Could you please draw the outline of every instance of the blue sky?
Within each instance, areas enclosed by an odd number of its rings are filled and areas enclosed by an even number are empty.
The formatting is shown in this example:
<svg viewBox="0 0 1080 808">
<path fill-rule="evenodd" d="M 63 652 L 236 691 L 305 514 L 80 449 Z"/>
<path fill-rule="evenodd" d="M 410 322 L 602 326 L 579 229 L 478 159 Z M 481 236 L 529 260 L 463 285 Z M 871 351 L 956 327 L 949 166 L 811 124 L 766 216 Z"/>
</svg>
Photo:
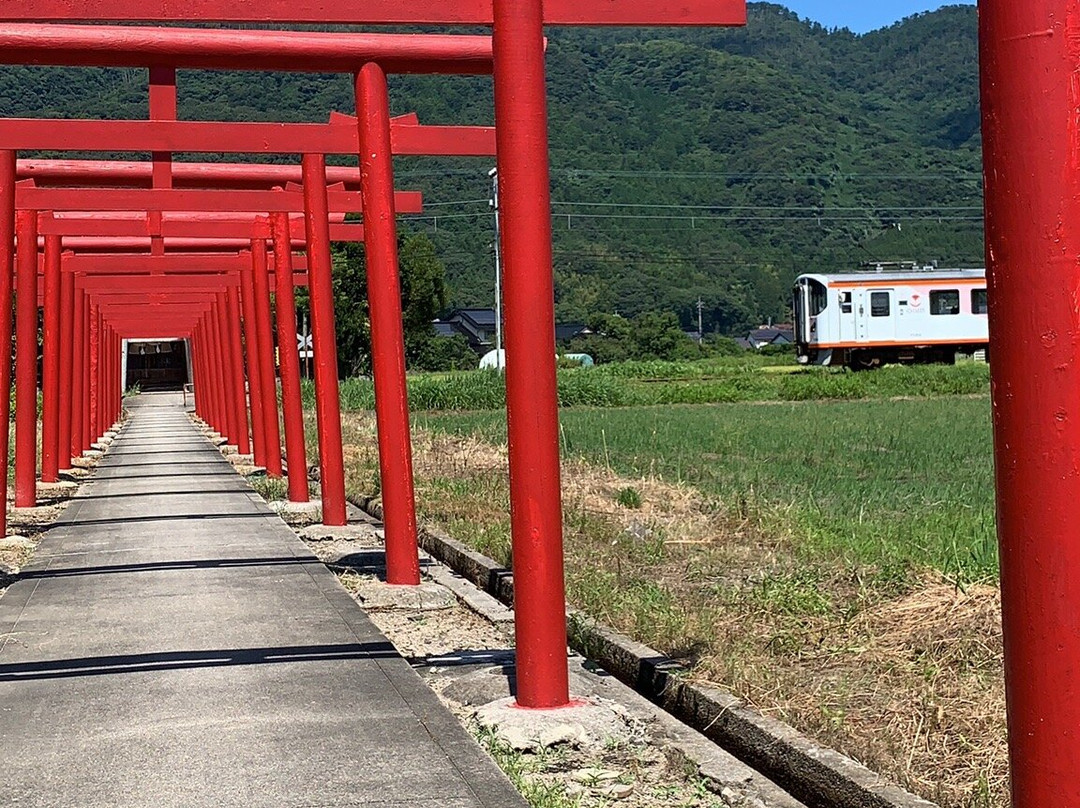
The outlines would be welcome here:
<svg viewBox="0 0 1080 808">
<path fill-rule="evenodd" d="M 945 2 L 930 0 L 775 0 L 803 17 L 807 17 L 829 27 L 846 27 L 857 33 L 862 33 L 889 25 L 909 15 L 939 8 L 943 5 L 962 4 L 973 5 L 975 0 L 952 0 Z"/>
</svg>

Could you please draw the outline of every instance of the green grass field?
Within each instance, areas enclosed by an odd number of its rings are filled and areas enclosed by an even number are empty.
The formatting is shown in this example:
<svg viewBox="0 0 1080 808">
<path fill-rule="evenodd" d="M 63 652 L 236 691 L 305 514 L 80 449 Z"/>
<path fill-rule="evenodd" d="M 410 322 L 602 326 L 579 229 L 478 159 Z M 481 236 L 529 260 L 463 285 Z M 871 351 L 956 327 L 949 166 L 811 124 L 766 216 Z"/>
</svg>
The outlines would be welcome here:
<svg viewBox="0 0 1080 808">
<path fill-rule="evenodd" d="M 851 400 L 979 394 L 988 391 L 989 372 L 986 364 L 969 362 L 951 366 L 889 366 L 870 373 L 856 373 L 830 368 L 801 368 L 788 359 L 755 356 L 725 357 L 695 362 L 626 362 L 585 369 L 560 369 L 557 376 L 560 407 L 626 407 L 656 405 L 722 403 L 760 401 Z M 408 382 L 410 404 L 413 411 L 502 410 L 505 406 L 504 377 L 495 371 L 468 371 L 464 372 L 410 375 Z M 342 408 L 347 411 L 362 411 L 374 408 L 374 393 L 371 379 L 348 379 L 341 383 Z M 304 389 L 306 407 L 314 406 L 313 386 L 308 382 Z"/>
<path fill-rule="evenodd" d="M 880 567 L 926 565 L 964 581 L 994 578 L 998 571 L 994 528 L 992 448 L 988 397 L 952 397 L 910 400 L 701 405 L 605 409 L 577 408 L 561 412 L 563 451 L 632 476 L 657 476 L 694 485 L 725 509 L 747 512 L 792 535 L 799 549 L 818 558 L 831 555 Z M 501 413 L 427 413 L 416 416 L 417 426 L 457 433 L 475 433 L 493 442 L 505 442 L 505 420 Z"/>
</svg>

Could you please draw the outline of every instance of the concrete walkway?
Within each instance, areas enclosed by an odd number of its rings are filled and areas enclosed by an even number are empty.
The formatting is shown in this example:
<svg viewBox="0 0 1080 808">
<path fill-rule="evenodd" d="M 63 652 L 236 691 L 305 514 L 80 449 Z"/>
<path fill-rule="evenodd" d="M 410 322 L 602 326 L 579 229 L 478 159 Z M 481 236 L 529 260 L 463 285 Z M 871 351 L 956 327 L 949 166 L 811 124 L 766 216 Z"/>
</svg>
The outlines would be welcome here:
<svg viewBox="0 0 1080 808">
<path fill-rule="evenodd" d="M 380 633 L 335 579 L 190 424 L 177 395 L 145 394 L 134 401 L 132 416 L 93 477 L 42 541 L 34 562 L 0 600 L 0 806 L 76 807 L 119 806 L 298 807 L 335 806 L 475 808 L 512 808 L 525 805 L 509 783 Z"/>
</svg>

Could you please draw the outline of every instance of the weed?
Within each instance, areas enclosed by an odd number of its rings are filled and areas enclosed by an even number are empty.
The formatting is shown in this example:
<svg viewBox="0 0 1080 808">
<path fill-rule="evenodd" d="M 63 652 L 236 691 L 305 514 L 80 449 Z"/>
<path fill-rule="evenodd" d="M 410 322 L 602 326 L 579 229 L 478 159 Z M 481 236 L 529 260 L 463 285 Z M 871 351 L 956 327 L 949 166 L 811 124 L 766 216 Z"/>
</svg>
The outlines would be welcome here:
<svg viewBox="0 0 1080 808">
<path fill-rule="evenodd" d="M 282 478 L 277 478 L 266 475 L 248 476 L 248 480 L 254 490 L 264 499 L 268 501 L 285 499 L 288 489 L 287 481 Z"/>
<path fill-rule="evenodd" d="M 474 728 L 474 734 L 496 763 L 532 808 L 580 808 L 580 800 L 568 793 L 565 785 L 557 781 L 546 782 L 537 777 L 548 765 L 551 754 L 550 750 L 541 749 L 539 754 L 527 755 L 514 749 L 488 728 Z"/>
<path fill-rule="evenodd" d="M 625 487 L 620 490 L 617 495 L 616 500 L 618 504 L 626 508 L 635 509 L 640 509 L 642 505 L 642 499 L 640 494 L 634 487 Z"/>
</svg>

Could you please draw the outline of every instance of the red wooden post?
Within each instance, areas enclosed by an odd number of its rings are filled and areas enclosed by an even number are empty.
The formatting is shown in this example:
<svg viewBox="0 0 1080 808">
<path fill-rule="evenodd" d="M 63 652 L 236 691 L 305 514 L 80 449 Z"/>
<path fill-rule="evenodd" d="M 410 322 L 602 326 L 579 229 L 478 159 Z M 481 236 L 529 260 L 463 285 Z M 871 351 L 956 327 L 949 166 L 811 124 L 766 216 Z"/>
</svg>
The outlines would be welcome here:
<svg viewBox="0 0 1080 808">
<path fill-rule="evenodd" d="M 86 360 L 87 330 L 85 294 L 81 289 L 75 288 L 75 311 L 73 316 L 71 422 L 71 458 L 81 457 L 85 445 L 85 398 L 87 365 Z"/>
<path fill-rule="evenodd" d="M 243 354 L 240 318 L 239 292 L 237 287 L 230 285 L 226 291 L 226 302 L 229 350 L 230 358 L 230 374 L 234 381 L 234 395 L 232 405 L 234 409 L 238 433 L 236 437 L 238 453 L 244 455 L 251 453 L 251 447 L 248 426 L 243 365 Z"/>
<path fill-rule="evenodd" d="M 262 420 L 265 433 L 265 466 L 269 477 L 282 477 L 281 440 L 277 404 L 277 387 L 274 370 L 274 353 L 266 240 L 257 237 L 251 243 L 253 289 L 256 331 L 258 348 L 257 365 L 260 381 Z"/>
<path fill-rule="evenodd" d="M 98 424 L 96 431 L 99 440 L 104 433 L 108 422 L 110 401 L 109 392 L 109 340 L 108 327 L 103 313 L 99 307 L 100 316 L 99 323 L 99 389 Z"/>
<path fill-rule="evenodd" d="M 114 370 L 113 381 L 113 422 L 111 426 L 117 426 L 122 414 L 123 392 L 122 355 L 122 340 L 118 332 L 113 328 L 113 366 Z"/>
<path fill-rule="evenodd" d="M 256 466 L 265 466 L 266 459 L 265 440 L 265 431 L 263 423 L 263 411 L 261 403 L 261 375 L 258 369 L 258 346 L 251 260 L 241 267 L 241 302 L 246 364 L 246 372 L 248 393 L 247 398 L 251 416 L 253 455 L 253 461 Z"/>
<path fill-rule="evenodd" d="M 206 384 L 203 371 L 205 364 L 203 348 L 203 341 L 201 325 L 196 322 L 191 339 L 193 383 L 194 410 L 197 417 L 205 423 L 205 408 Z"/>
<path fill-rule="evenodd" d="M 41 476 L 42 482 L 57 482 L 60 465 L 60 390 L 61 386 L 60 369 L 60 318 L 61 240 L 59 236 L 46 235 L 44 242 L 44 256 L 42 386 L 42 445 Z"/>
<path fill-rule="evenodd" d="M 103 313 L 99 304 L 98 309 L 98 377 L 96 423 L 94 431 L 97 441 L 103 436 L 106 418 L 107 392 L 107 330 Z"/>
<path fill-rule="evenodd" d="M 19 210 L 16 219 L 17 238 L 16 301 L 16 376 L 15 507 L 33 507 L 36 503 L 37 400 L 37 338 L 38 334 L 37 287 L 38 265 L 37 226 L 37 211 Z"/>
<path fill-rule="evenodd" d="M 202 317 L 202 329 L 204 337 L 204 348 L 206 356 L 207 394 L 208 413 L 207 424 L 213 431 L 219 431 L 218 388 L 219 383 L 216 372 L 213 339 L 213 330 L 211 324 L 211 315 L 207 314 Z"/>
<path fill-rule="evenodd" d="M 100 392 L 100 332 L 99 311 L 97 306 L 91 302 L 89 313 L 88 348 L 88 418 L 86 439 L 90 447 L 98 438 L 98 407 Z"/>
<path fill-rule="evenodd" d="M 91 418 L 92 412 L 94 367 L 92 362 L 93 354 L 91 343 L 91 329 L 93 306 L 90 299 L 90 295 L 84 295 L 82 311 L 82 345 L 83 349 L 82 368 L 82 445 L 78 448 L 81 455 L 94 441 L 94 427 Z"/>
<path fill-rule="evenodd" d="M 420 583 L 411 448 L 395 216 L 388 91 L 385 74 L 377 64 L 368 63 L 357 73 L 355 88 L 359 130 L 361 179 L 364 213 L 366 267 L 371 330 L 375 399 L 385 531 L 387 583 L 416 585 Z"/>
<path fill-rule="evenodd" d="M 99 436 L 103 436 L 112 422 L 112 354 L 111 349 L 112 341 L 111 328 L 103 313 L 101 325 L 101 348 L 102 354 L 101 361 L 102 375 L 100 421 L 98 430 Z"/>
<path fill-rule="evenodd" d="M 282 405 L 288 472 L 288 500 L 294 502 L 309 502 L 306 451 L 302 405 L 295 305 L 291 239 L 288 215 L 282 211 L 271 215 L 275 276 L 275 301 L 280 372 L 282 393 Z"/>
<path fill-rule="evenodd" d="M 504 274 L 507 407 L 517 651 L 517 702 L 527 708 L 555 707 L 569 704 L 566 634 L 554 325 L 542 0 L 494 0 L 494 87 Z"/>
<path fill-rule="evenodd" d="M 108 405 L 106 416 L 103 420 L 103 433 L 111 429 L 116 424 L 118 407 L 118 390 L 119 384 L 116 337 L 115 333 L 111 324 L 106 324 L 108 338 L 106 344 L 106 365 L 108 372 L 107 378 L 106 397 Z"/>
<path fill-rule="evenodd" d="M 16 154 L 11 150 L 0 151 L 0 346 L 6 346 L 0 353 L 0 457 L 0 536 L 7 535 L 7 484 L 10 400 L 12 316 L 16 218 L 15 204 Z"/>
<path fill-rule="evenodd" d="M 229 444 L 238 445 L 238 437 L 239 425 L 233 404 L 234 393 L 231 376 L 231 352 L 226 342 L 227 334 L 225 295 L 223 291 L 215 295 L 211 310 L 210 321 L 220 375 L 219 380 L 219 390 L 222 409 L 221 414 L 222 424 L 219 431 Z"/>
<path fill-rule="evenodd" d="M 61 298 L 59 349 L 60 353 L 59 428 L 58 442 L 60 467 L 65 469 L 70 468 L 73 455 L 72 438 L 73 425 L 72 412 L 75 390 L 73 377 L 75 344 L 74 336 L 75 328 L 75 288 L 73 272 L 61 272 L 60 300 Z"/>
<path fill-rule="evenodd" d="M 320 154 L 304 154 L 302 160 L 303 183 L 315 376 L 315 398 L 318 429 L 323 524 L 332 526 L 347 524 L 340 414 L 340 398 L 337 363 L 327 197 L 324 156 Z"/>
<path fill-rule="evenodd" d="M 1063 0 L 983 0 L 979 3 L 981 84 L 993 417 L 1012 798 L 1014 808 L 1064 808 L 1080 804 L 1080 610 L 1080 526 L 1075 517 L 1080 496 L 1080 429 L 1077 424 L 1080 380 L 1077 290 L 1080 286 L 1080 128 L 1078 11 L 1076 3 Z"/>
<path fill-rule="evenodd" d="M 113 428 L 118 420 L 121 399 L 119 342 L 114 328 L 110 324 L 110 365 L 112 373 L 110 381 L 111 391 L 110 395 L 111 407 L 107 429 Z"/>
<path fill-rule="evenodd" d="M 209 345 L 211 356 L 210 366 L 213 373 L 212 387 L 214 395 L 215 414 L 213 428 L 220 435 L 228 440 L 229 436 L 229 428 L 227 415 L 228 409 L 225 394 L 225 377 L 220 330 L 220 319 L 216 304 L 212 304 L 207 318 Z"/>
</svg>

